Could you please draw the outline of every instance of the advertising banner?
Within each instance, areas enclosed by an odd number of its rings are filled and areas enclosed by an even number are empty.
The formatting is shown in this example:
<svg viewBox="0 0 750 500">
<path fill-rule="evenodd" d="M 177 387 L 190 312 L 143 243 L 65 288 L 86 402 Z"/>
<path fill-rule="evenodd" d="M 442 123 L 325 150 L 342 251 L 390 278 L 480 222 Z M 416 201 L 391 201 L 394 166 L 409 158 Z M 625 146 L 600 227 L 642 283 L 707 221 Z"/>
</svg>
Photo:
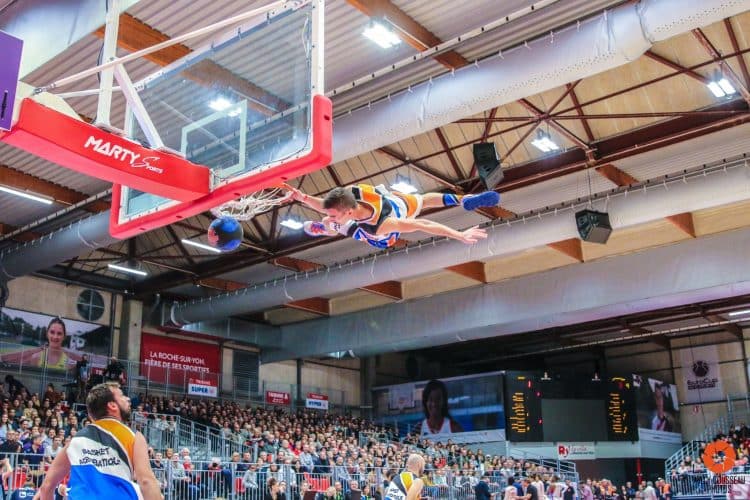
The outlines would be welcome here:
<svg viewBox="0 0 750 500">
<path fill-rule="evenodd" d="M 563 460 L 596 460 L 596 453 L 594 443 L 558 443 L 558 459 Z"/>
<path fill-rule="evenodd" d="M 685 386 L 685 403 L 697 403 L 722 400 L 724 395 L 719 368 L 719 354 L 716 346 L 703 346 L 681 350 L 681 371 Z"/>
<path fill-rule="evenodd" d="M 176 385 L 187 385 L 191 378 L 198 378 L 209 381 L 218 387 L 218 374 L 220 370 L 220 350 L 218 345 L 192 342 L 171 337 L 164 337 L 143 332 L 141 342 L 141 375 L 146 377 L 152 382 Z"/>
<path fill-rule="evenodd" d="M 204 397 L 211 397 L 215 398 L 218 397 L 218 389 L 216 385 L 210 381 L 193 379 L 191 378 L 188 385 L 188 395 L 192 395 Z"/>
<path fill-rule="evenodd" d="M 328 396 L 320 394 L 312 393 L 308 393 L 306 400 L 306 408 L 313 409 L 328 410 L 329 406 Z"/>
<path fill-rule="evenodd" d="M 274 405 L 282 405 L 286 406 L 290 405 L 291 400 L 291 396 L 289 392 L 271 391 L 266 391 L 265 398 L 266 403 Z"/>
</svg>

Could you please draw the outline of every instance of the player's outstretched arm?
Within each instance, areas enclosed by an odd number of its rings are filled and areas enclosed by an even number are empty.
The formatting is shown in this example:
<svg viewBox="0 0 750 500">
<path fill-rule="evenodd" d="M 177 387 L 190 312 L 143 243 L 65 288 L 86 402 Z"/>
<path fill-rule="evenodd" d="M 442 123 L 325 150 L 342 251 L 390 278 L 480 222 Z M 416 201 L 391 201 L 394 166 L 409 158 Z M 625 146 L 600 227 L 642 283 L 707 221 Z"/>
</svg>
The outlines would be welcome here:
<svg viewBox="0 0 750 500">
<path fill-rule="evenodd" d="M 420 231 L 439 236 L 443 236 L 458 240 L 468 244 L 473 244 L 487 237 L 486 231 L 475 226 L 463 231 L 458 231 L 451 228 L 440 223 L 426 219 L 399 219 L 389 218 L 380 225 L 378 234 L 387 234 L 393 232 L 407 233 Z"/>
<path fill-rule="evenodd" d="M 65 477 L 70 471 L 71 465 L 67 455 L 67 446 L 65 446 L 57 455 L 52 463 L 45 476 L 42 484 L 39 488 L 34 496 L 34 500 L 54 500 L 54 492 L 57 486 Z"/>
<path fill-rule="evenodd" d="M 302 191 L 287 184 L 283 184 L 283 188 L 290 192 L 292 199 L 299 202 L 320 213 L 325 213 L 323 207 L 323 198 L 318 197 L 305 194 Z"/>
</svg>

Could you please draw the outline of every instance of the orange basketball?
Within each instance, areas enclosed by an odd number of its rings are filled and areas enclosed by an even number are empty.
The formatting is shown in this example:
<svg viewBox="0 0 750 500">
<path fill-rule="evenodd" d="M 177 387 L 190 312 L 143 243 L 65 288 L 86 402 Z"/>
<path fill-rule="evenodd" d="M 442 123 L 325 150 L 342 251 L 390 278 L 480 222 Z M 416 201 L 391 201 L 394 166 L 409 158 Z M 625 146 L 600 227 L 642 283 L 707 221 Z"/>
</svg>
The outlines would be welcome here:
<svg viewBox="0 0 750 500">
<path fill-rule="evenodd" d="M 725 441 L 720 441 L 716 442 L 713 442 L 707 445 L 702 456 L 703 462 L 709 470 L 717 474 L 721 474 L 731 470 L 734 467 L 736 459 L 736 453 L 732 445 Z M 724 453 L 724 461 L 717 461 L 713 458 L 720 453 Z"/>
</svg>

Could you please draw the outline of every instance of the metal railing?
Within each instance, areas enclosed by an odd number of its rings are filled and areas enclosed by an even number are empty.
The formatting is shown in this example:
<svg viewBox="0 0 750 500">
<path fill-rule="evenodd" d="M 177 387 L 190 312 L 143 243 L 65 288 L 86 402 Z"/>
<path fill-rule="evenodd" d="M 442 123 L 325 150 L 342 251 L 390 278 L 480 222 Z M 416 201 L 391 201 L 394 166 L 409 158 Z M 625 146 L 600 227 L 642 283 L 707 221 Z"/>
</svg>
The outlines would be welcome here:
<svg viewBox="0 0 750 500">
<path fill-rule="evenodd" d="M 378 490 L 383 493 L 382 486 L 390 471 L 383 468 L 374 468 L 353 472 L 343 467 L 328 473 L 309 473 L 294 469 L 287 465 L 265 465 L 259 468 L 257 464 L 194 461 L 187 467 L 179 460 L 163 460 L 158 463 L 152 459 L 151 466 L 166 500 L 188 500 L 225 499 L 262 500 L 272 479 L 286 493 L 286 498 L 303 498 L 306 491 L 313 491 L 323 493 L 332 488 L 344 494 L 357 487 L 367 498 L 372 498 Z M 448 468 L 422 476 L 426 484 L 421 497 L 437 500 L 461 500 L 473 497 L 476 484 L 480 481 L 479 474 L 454 474 Z M 28 454 L 10 454 L 2 470 L 2 482 L 5 499 L 9 499 L 13 492 L 20 489 L 29 481 L 36 487 L 40 485 L 49 466 L 49 460 L 39 458 L 39 462 L 28 463 Z M 489 487 L 491 493 L 501 493 L 507 484 L 506 477 L 495 470 L 490 479 Z"/>
</svg>

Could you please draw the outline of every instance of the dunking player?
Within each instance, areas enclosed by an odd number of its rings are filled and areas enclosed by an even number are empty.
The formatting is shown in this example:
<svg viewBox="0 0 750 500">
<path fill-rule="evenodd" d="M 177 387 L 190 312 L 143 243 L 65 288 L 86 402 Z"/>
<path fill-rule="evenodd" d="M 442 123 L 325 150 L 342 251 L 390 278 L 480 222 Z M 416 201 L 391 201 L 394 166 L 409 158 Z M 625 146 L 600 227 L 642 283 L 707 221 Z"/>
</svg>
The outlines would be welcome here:
<svg viewBox="0 0 750 500">
<path fill-rule="evenodd" d="M 86 399 L 88 413 L 93 422 L 75 435 L 70 442 L 55 458 L 33 500 L 52 500 L 57 486 L 69 472 L 68 496 L 71 500 L 103 498 L 137 500 L 162 500 L 160 488 L 150 465 L 145 437 L 139 432 L 134 433 L 125 423 L 130 418 L 130 399 L 123 395 L 118 383 L 109 382 L 93 386 Z"/>
<path fill-rule="evenodd" d="M 421 498 L 421 493 L 424 485 L 421 477 L 424 471 L 425 465 L 425 461 L 420 455 L 412 454 L 407 458 L 406 470 L 400 473 L 393 478 L 385 492 L 385 500 L 415 500 Z"/>
<path fill-rule="evenodd" d="M 424 219 L 416 219 L 422 209 L 455 206 L 461 205 L 465 209 L 471 211 L 479 208 L 497 206 L 500 200 L 497 192 L 489 191 L 474 195 L 461 196 L 452 194 L 428 193 L 422 195 L 391 192 L 381 186 L 376 187 L 364 184 L 334 188 L 323 198 L 308 195 L 290 186 L 285 186 L 291 193 L 292 198 L 325 215 L 321 222 L 305 222 L 305 231 L 311 236 L 331 236 L 342 234 L 361 241 L 365 241 L 378 248 L 386 248 L 395 244 L 400 234 L 421 231 L 431 234 L 456 239 L 470 245 L 487 237 L 486 232 L 476 226 L 462 231 L 457 231 L 442 224 Z"/>
</svg>

